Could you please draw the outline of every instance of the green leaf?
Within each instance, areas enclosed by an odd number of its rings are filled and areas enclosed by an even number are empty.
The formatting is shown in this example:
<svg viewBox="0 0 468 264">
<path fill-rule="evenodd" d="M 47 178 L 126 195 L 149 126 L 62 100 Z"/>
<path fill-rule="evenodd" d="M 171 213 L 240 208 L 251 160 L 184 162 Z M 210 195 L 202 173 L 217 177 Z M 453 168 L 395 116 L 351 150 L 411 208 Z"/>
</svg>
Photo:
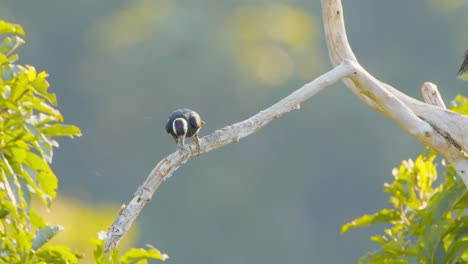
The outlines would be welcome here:
<svg viewBox="0 0 468 264">
<path fill-rule="evenodd" d="M 401 245 L 394 241 L 390 241 L 383 246 L 387 248 L 387 250 L 378 251 L 370 253 L 368 253 L 364 256 L 360 258 L 359 263 L 362 264 L 366 263 L 373 264 L 389 263 L 394 264 L 398 264 L 400 263 L 405 264 L 409 264 L 408 259 L 411 257 L 407 257 L 401 254 Z"/>
<path fill-rule="evenodd" d="M 20 65 L 16 65 L 10 64 L 8 65 L 4 65 L 2 68 L 2 79 L 5 81 L 9 81 L 13 79 L 13 78 L 17 76 L 23 71 L 23 67 Z M 2 54 L 0 54 L 1 57 L 2 56 L 6 59 L 3 59 L 7 61 L 9 60 Z M 1 65 L 5 64 L 1 62 L 3 60 L 0 56 L 0 64 Z"/>
<path fill-rule="evenodd" d="M 22 197 L 24 202 L 25 202 L 25 208 L 26 212 L 28 212 L 30 208 L 31 204 L 31 192 L 29 188 L 28 187 L 29 185 L 23 177 L 18 177 L 18 182 L 20 186 L 21 190 Z"/>
<path fill-rule="evenodd" d="M 19 59 L 19 55 L 17 54 L 13 54 L 9 56 L 8 59 L 10 63 L 13 63 L 18 61 Z"/>
<path fill-rule="evenodd" d="M 0 78 L 1 82 L 2 80 L 2 86 L 3 84 L 3 80 L 8 80 L 4 78 L 5 76 L 3 72 L 6 69 L 4 68 L 9 62 L 10 64 L 10 61 L 6 55 L 1 53 L 0 54 L 0 66 L 3 66 L 1 70 L 2 72 L 2 78 Z"/>
<path fill-rule="evenodd" d="M 14 24 L 7 22 L 3 20 L 0 20 L 0 34 L 14 34 L 25 35 L 25 33 L 22 27 L 18 24 Z"/>
<path fill-rule="evenodd" d="M 404 255 L 401 253 L 404 253 L 404 249 L 400 241 L 390 240 L 390 241 L 382 246 L 382 248 L 384 251 L 389 253 L 395 256 L 399 256 Z"/>
<path fill-rule="evenodd" d="M 19 207 L 21 202 L 21 196 L 19 192 L 19 188 L 18 188 L 15 175 L 10 173 L 6 172 L 4 168 L 0 168 L 0 173 L 2 177 L 2 181 L 4 182 L 6 191 L 10 200 L 15 207 Z M 5 162 L 6 158 L 3 157 Z"/>
<path fill-rule="evenodd" d="M 14 244 L 12 240 L 12 238 L 6 237 L 7 238 L 4 237 L 0 238 L 0 256 L 4 257 L 16 252 L 17 248 Z"/>
<path fill-rule="evenodd" d="M 13 147 L 9 149 L 11 152 L 13 157 L 16 161 L 17 163 L 21 163 L 25 161 L 26 157 L 27 151 L 26 149 L 15 147 Z"/>
<path fill-rule="evenodd" d="M 341 229 L 341 233 L 344 233 L 350 230 L 350 229 L 357 228 L 365 226 L 368 226 L 372 224 L 381 223 L 389 223 L 395 221 L 401 220 L 400 216 L 396 211 L 389 209 L 382 209 L 382 210 L 372 215 L 367 214 L 360 217 L 350 222 L 343 225 Z"/>
<path fill-rule="evenodd" d="M 52 144 L 56 145 L 55 141 L 51 140 L 48 139 L 35 125 L 28 122 L 26 122 L 23 124 L 25 128 L 36 140 L 31 142 L 35 148 L 41 155 L 44 160 L 49 163 L 53 162 L 52 161 L 53 153 Z"/>
<path fill-rule="evenodd" d="M 118 250 L 114 248 L 110 254 L 108 254 L 104 253 L 104 245 L 107 234 L 103 231 L 99 231 L 101 232 L 98 232 L 98 239 L 93 239 L 92 242 L 94 244 L 95 248 L 93 252 L 95 264 L 118 264 Z"/>
<path fill-rule="evenodd" d="M 455 98 L 451 103 L 451 107 L 450 108 L 451 110 L 464 115 L 468 115 L 468 98 L 466 98 L 462 95 L 458 94 Z"/>
<path fill-rule="evenodd" d="M 459 185 L 455 185 L 450 189 L 445 192 L 438 192 L 430 201 L 430 205 L 427 209 L 427 213 L 422 216 L 422 225 L 426 227 L 420 239 L 425 246 L 422 249 L 422 251 L 426 257 L 426 258 L 431 260 L 435 258 L 437 253 L 441 255 L 440 251 L 435 250 L 440 246 L 440 244 L 448 232 L 452 231 L 455 227 L 457 223 L 450 219 L 445 219 L 445 217 L 449 212 L 453 210 L 458 201 L 466 194 L 466 186 L 460 183 Z M 441 258 L 445 258 L 443 255 Z"/>
<path fill-rule="evenodd" d="M 4 123 L 5 129 L 15 130 L 16 131 L 12 131 L 15 136 L 19 137 L 21 135 L 17 135 L 21 133 L 18 128 L 24 121 L 23 119 L 19 118 L 7 118 L 9 119 L 5 119 L 5 125 Z M 27 145 L 25 144 L 22 145 L 24 146 L 22 147 L 27 148 Z"/>
<path fill-rule="evenodd" d="M 417 185 L 414 187 L 419 189 L 420 199 L 424 199 L 429 197 L 432 193 L 433 189 L 432 190 L 432 185 L 437 177 L 436 165 L 433 162 L 436 156 L 432 156 L 428 158 L 422 155 L 415 160 L 414 170 L 416 174 Z"/>
<path fill-rule="evenodd" d="M 440 219 L 453 209 L 460 199 L 466 194 L 467 190 L 466 186 L 463 184 L 456 184 L 450 189 L 444 192 L 440 192 L 435 195 L 430 201 L 430 205 L 428 208 L 428 210 L 433 212 L 433 219 L 436 221 Z"/>
<path fill-rule="evenodd" d="M 458 240 L 451 245 L 448 249 L 446 256 L 446 258 L 443 263 L 445 263 L 450 264 L 461 263 L 460 258 L 461 256 L 467 252 L 468 252 L 468 237 L 465 237 L 465 238 Z"/>
<path fill-rule="evenodd" d="M 52 173 L 44 172 L 45 171 L 40 171 L 37 175 L 37 179 L 40 187 L 43 192 L 51 198 L 49 199 L 54 199 L 56 196 L 56 191 L 58 187 L 58 180 L 56 176 Z"/>
<path fill-rule="evenodd" d="M 39 197 L 43 203 L 47 205 L 48 203 L 47 199 L 44 194 L 40 188 L 36 175 L 37 175 L 36 171 L 30 168 L 27 164 L 23 164 L 22 167 L 22 174 L 24 181 L 26 181 L 28 187 L 32 189 L 34 193 L 36 193 Z"/>
<path fill-rule="evenodd" d="M 37 258 L 37 262 L 42 261 L 46 263 L 63 264 L 74 264 L 78 263 L 78 258 L 82 257 L 78 254 L 73 252 L 68 248 L 64 246 L 47 246 L 42 248 L 36 253 L 35 257 Z"/>
<path fill-rule="evenodd" d="M 63 122 L 63 118 L 61 114 L 58 110 L 44 102 L 42 99 L 36 97 L 36 98 L 31 99 L 33 109 L 50 116 L 54 118 L 54 120 L 61 122 Z"/>
<path fill-rule="evenodd" d="M 169 258 L 167 254 L 162 254 L 160 251 L 155 248 L 151 247 L 150 249 L 146 250 L 142 248 L 133 248 L 129 250 L 123 255 L 120 258 L 120 262 L 123 264 L 132 263 L 130 262 L 146 259 L 154 259 L 163 260 L 163 261 Z"/>
<path fill-rule="evenodd" d="M 39 171 L 52 172 L 50 167 L 47 162 L 46 162 L 36 154 L 33 152 L 27 152 L 25 163 L 27 165 L 32 169 L 37 172 Z"/>
<path fill-rule="evenodd" d="M 37 228 L 38 229 L 42 229 L 46 227 L 47 226 L 45 220 L 39 215 L 37 213 L 34 209 L 35 208 L 31 208 L 31 209 L 29 212 L 30 221 L 33 227 Z"/>
<path fill-rule="evenodd" d="M 2 43 L 0 43 L 0 53 L 2 53 L 6 55 L 8 55 L 21 45 L 25 43 L 25 41 L 19 37 L 17 36 L 14 36 L 10 37 L 6 37 L 4 38 Z"/>
<path fill-rule="evenodd" d="M 370 240 L 382 245 L 388 242 L 388 240 L 385 236 L 381 236 L 376 235 L 372 236 L 371 236 Z"/>
<path fill-rule="evenodd" d="M 58 144 L 53 140 L 49 140 L 41 133 L 40 135 L 42 140 L 37 141 L 34 145 L 36 148 L 41 154 L 43 159 L 48 163 L 52 163 L 53 155 L 53 146 Z"/>
<path fill-rule="evenodd" d="M 57 184 L 57 179 L 52 179 L 51 183 L 46 182 L 46 183 L 40 181 L 44 179 L 39 174 L 44 173 L 48 174 L 53 173 L 50 168 L 48 164 L 42 159 L 32 152 L 28 152 L 27 157 L 24 164 L 22 165 L 23 171 L 22 175 L 31 188 L 32 188 L 41 200 L 46 206 L 50 206 L 51 200 L 56 196 L 55 189 L 52 191 L 43 187 L 46 186 L 46 187 L 50 184 Z"/>
<path fill-rule="evenodd" d="M 41 129 L 41 131 L 46 135 L 50 137 L 54 136 L 59 137 L 63 136 L 67 136 L 72 138 L 74 136 L 81 136 L 81 132 L 79 128 L 75 126 L 71 125 L 57 124 L 53 124 Z"/>
<path fill-rule="evenodd" d="M 95 248 L 94 248 L 93 252 L 94 258 L 96 264 L 101 264 L 108 263 L 105 261 L 104 246 L 104 240 L 102 239 L 93 239 L 92 242 L 93 243 Z"/>
<path fill-rule="evenodd" d="M 43 245 L 53 237 L 59 232 L 63 230 L 63 227 L 59 226 L 51 227 L 47 225 L 45 228 L 40 229 L 36 231 L 34 238 L 32 242 L 32 246 L 33 250 L 36 250 L 43 246 Z"/>
<path fill-rule="evenodd" d="M 28 177 L 32 180 L 28 180 L 28 182 L 36 191 L 45 204 L 49 206 L 50 205 L 50 201 L 56 197 L 56 190 L 58 187 L 58 180 L 48 164 L 34 153 L 28 152 L 26 157 L 24 169 L 28 172 Z"/>
<path fill-rule="evenodd" d="M 35 79 L 36 79 L 37 73 L 35 67 L 34 67 L 30 65 L 26 65 L 25 70 L 27 77 L 28 81 L 31 82 Z"/>
<path fill-rule="evenodd" d="M 4 219 L 9 215 L 10 211 L 2 208 L 1 210 L 0 208 L 0 220 L 4 221 L 2 220 Z"/>
<path fill-rule="evenodd" d="M 18 207 L 12 201 L 8 199 L 5 199 L 1 202 L 3 202 L 3 207 L 11 214 L 11 218 L 13 219 L 17 219 L 19 218 Z"/>
<path fill-rule="evenodd" d="M 22 228 L 12 233 L 12 235 L 14 238 L 15 245 L 17 248 L 17 252 L 21 252 L 19 253 L 26 252 L 30 252 L 31 250 L 31 245 L 30 241 L 32 240 L 32 234 L 29 232 L 24 232 L 22 229 Z M 18 223 L 16 226 L 19 227 L 20 227 Z M 24 223 L 22 224 L 27 224 L 25 223 Z"/>
<path fill-rule="evenodd" d="M 35 77 L 31 82 L 31 86 L 32 86 L 36 94 L 47 100 L 51 103 L 55 105 L 57 103 L 56 96 L 55 94 L 46 92 L 48 91 L 49 85 L 48 81 L 45 79 L 49 76 L 48 75 L 44 70 L 35 76 Z"/>
<path fill-rule="evenodd" d="M 442 263 L 445 258 L 445 252 L 443 242 L 444 238 L 447 234 L 453 230 L 456 224 L 453 220 L 447 219 L 442 221 L 438 221 L 426 227 L 425 233 L 419 237 L 419 241 L 424 246 L 420 248 L 420 255 L 424 257 L 430 263 Z"/>
</svg>

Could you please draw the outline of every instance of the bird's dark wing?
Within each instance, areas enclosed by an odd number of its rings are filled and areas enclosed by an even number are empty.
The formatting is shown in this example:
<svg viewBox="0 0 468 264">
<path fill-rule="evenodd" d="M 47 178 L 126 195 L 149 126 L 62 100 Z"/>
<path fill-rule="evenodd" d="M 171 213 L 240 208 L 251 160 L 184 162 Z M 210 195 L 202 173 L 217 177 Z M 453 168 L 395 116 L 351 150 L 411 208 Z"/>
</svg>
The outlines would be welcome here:
<svg viewBox="0 0 468 264">
<path fill-rule="evenodd" d="M 185 114 L 188 112 L 190 112 L 186 110 L 188 109 L 180 109 L 176 110 L 171 114 L 171 118 L 174 119 L 181 117 L 185 117 Z"/>
<path fill-rule="evenodd" d="M 170 134 L 172 130 L 172 123 L 173 121 L 170 117 L 167 121 L 166 125 L 166 129 L 167 133 L 168 133 Z"/>
<path fill-rule="evenodd" d="M 191 112 L 188 119 L 189 126 L 191 129 L 190 128 L 188 132 L 188 136 L 192 136 L 196 134 L 201 127 L 202 123 L 201 119 L 198 113 L 191 111 Z"/>
<path fill-rule="evenodd" d="M 461 74 L 462 76 L 462 74 L 467 72 L 468 68 L 468 50 L 465 52 L 464 59 L 458 72 L 459 77 Z"/>
</svg>

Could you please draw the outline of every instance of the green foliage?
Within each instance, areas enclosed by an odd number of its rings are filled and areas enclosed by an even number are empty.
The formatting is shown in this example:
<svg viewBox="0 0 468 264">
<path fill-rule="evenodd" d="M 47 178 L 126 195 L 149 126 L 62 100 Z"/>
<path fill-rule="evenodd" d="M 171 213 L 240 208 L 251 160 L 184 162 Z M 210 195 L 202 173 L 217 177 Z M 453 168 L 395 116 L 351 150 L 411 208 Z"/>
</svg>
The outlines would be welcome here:
<svg viewBox="0 0 468 264">
<path fill-rule="evenodd" d="M 461 95 L 457 95 L 453 101 L 452 100 L 451 110 L 452 110 L 461 114 L 468 115 L 468 98 L 465 97 Z"/>
<path fill-rule="evenodd" d="M 158 249 L 148 244 L 149 249 L 137 248 L 133 248 L 129 250 L 123 254 L 119 257 L 119 253 L 117 249 L 114 250 L 108 254 L 104 254 L 104 243 L 105 233 L 100 231 L 99 235 L 99 239 L 94 240 L 95 248 L 94 255 L 95 263 L 100 264 L 118 264 L 116 263 L 127 264 L 134 263 L 143 264 L 148 263 L 147 260 L 150 259 L 165 260 L 169 258 L 168 254 L 161 253 Z"/>
<path fill-rule="evenodd" d="M 32 199 L 37 198 L 48 207 L 56 195 L 58 181 L 49 164 L 52 160 L 54 147 L 59 146 L 53 137 L 60 136 L 80 136 L 80 130 L 74 126 L 62 124 L 63 118 L 59 111 L 55 108 L 56 98 L 54 94 L 48 92 L 47 74 L 43 72 L 37 72 L 35 68 L 29 65 L 24 66 L 16 63 L 19 55 L 12 53 L 25 42 L 17 35 L 24 35 L 24 31 L 21 26 L 0 21 L 0 34 L 7 34 L 0 43 L 0 183 L 0 261 L 8 263 L 28 262 L 67 263 L 75 263 L 80 256 L 65 247 L 57 247 L 43 246 L 46 242 L 63 229 L 59 226 L 52 227 L 46 224 L 43 218 L 39 216 L 31 205 Z"/>
<path fill-rule="evenodd" d="M 457 175 L 455 170 L 443 161 L 439 162 L 444 168 L 442 172 L 444 180 L 440 183 L 436 184 L 438 174 L 436 161 L 437 155 L 434 151 L 428 150 L 414 161 L 410 160 L 403 161 L 399 168 L 393 169 L 394 181 L 390 184 L 386 183 L 384 189 L 390 196 L 389 201 L 393 209 L 386 208 L 374 214 L 362 216 L 342 226 L 343 233 L 352 229 L 379 223 L 391 226 L 385 230 L 383 235 L 374 235 L 370 239 L 382 246 L 377 251 L 367 254 L 360 259 L 360 263 L 468 263 L 468 217 L 467 213 L 468 201 L 468 194 L 466 186 Z M 461 114 L 468 115 L 468 99 L 458 94 L 452 104 L 452 110 Z"/>
<path fill-rule="evenodd" d="M 443 174 L 444 182 L 436 184 L 438 174 L 436 161 L 437 155 L 434 151 L 428 150 L 414 160 L 403 161 L 399 167 L 393 170 L 394 182 L 384 185 L 384 191 L 390 195 L 391 209 L 386 208 L 372 215 L 365 215 L 342 226 L 342 233 L 352 229 L 379 223 L 387 224 L 391 226 L 385 230 L 383 235 L 374 235 L 370 239 L 379 244 L 381 248 L 376 251 L 365 255 L 360 259 L 360 263 L 468 263 L 468 217 L 466 213 L 468 198 L 466 187 L 452 167 L 441 162 L 444 167 Z"/>
<path fill-rule="evenodd" d="M 56 196 L 58 180 L 49 165 L 52 161 L 53 155 L 53 148 L 59 146 L 54 137 L 68 136 L 69 137 L 80 136 L 81 132 L 76 126 L 63 124 L 63 115 L 54 107 L 57 102 L 56 96 L 48 91 L 47 72 L 37 72 L 33 66 L 16 64 L 19 55 L 13 53 L 17 47 L 25 43 L 18 35 L 25 35 L 23 27 L 0 20 L 0 34 L 6 35 L 0 43 L 0 263 L 77 263 L 82 256 L 64 245 L 47 245 L 47 242 L 63 229 L 61 226 L 51 226 L 47 224 L 43 217 L 38 214 L 33 206 L 32 199 L 37 199 L 48 207 Z M 146 263 L 148 259 L 167 259 L 166 255 L 153 248 L 147 249 L 132 249 L 117 259 L 118 254 L 116 250 L 109 256 L 103 254 L 103 239 L 96 242 L 95 259 L 97 263 Z"/>
</svg>

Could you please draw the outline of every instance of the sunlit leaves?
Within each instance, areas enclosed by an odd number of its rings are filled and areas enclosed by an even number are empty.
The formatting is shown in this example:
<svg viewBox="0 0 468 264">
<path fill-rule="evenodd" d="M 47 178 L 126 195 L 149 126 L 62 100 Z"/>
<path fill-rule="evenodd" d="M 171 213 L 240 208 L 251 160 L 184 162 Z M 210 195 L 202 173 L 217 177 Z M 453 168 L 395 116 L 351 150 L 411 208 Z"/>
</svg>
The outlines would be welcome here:
<svg viewBox="0 0 468 264">
<path fill-rule="evenodd" d="M 395 168 L 392 172 L 395 178 L 394 182 L 390 184 L 385 184 L 385 189 L 383 190 L 391 195 L 390 201 L 396 209 L 400 208 L 405 205 L 410 207 L 411 209 L 415 210 L 425 206 L 425 202 L 432 194 L 432 185 L 436 177 L 436 165 L 432 163 L 436 156 L 434 154 L 430 154 L 430 156 L 421 156 L 416 159 L 416 161 L 411 160 L 403 161 L 399 168 Z"/>
<path fill-rule="evenodd" d="M 46 263 L 69 264 L 74 264 L 78 263 L 78 259 L 82 257 L 78 253 L 73 252 L 68 248 L 64 246 L 46 246 L 37 251 L 35 256 L 38 262 Z"/>
<path fill-rule="evenodd" d="M 158 250 L 154 248 L 150 247 L 149 249 L 137 248 L 133 248 L 128 251 L 124 254 L 119 259 L 122 264 L 128 264 L 137 261 L 140 263 L 140 261 L 150 259 L 165 260 L 169 257 L 167 255 L 162 253 Z M 142 263 L 146 263 L 148 262 L 144 262 Z"/>
<path fill-rule="evenodd" d="M 10 55 L 16 48 L 25 42 L 15 34 L 25 35 L 23 29 L 19 26 L 0 20 L 0 34 L 12 34 L 12 36 L 4 36 L 0 42 L 0 180 L 0 219 L 3 223 L 0 234 L 0 263 L 27 263 L 28 261 L 48 263 L 77 263 L 77 255 L 64 246 L 45 246 L 46 242 L 54 236 L 62 228 L 47 226 L 42 217 L 36 213 L 31 204 L 34 197 L 39 198 L 47 207 L 56 196 L 56 190 L 58 186 L 58 180 L 49 165 L 53 157 L 53 148 L 59 145 L 53 137 L 62 136 L 79 136 L 81 131 L 76 127 L 62 124 L 63 118 L 61 114 L 55 107 L 56 99 L 55 95 L 48 92 L 47 74 L 43 72 L 37 72 L 33 66 L 15 64 L 18 59 L 17 55 Z"/>
<path fill-rule="evenodd" d="M 461 95 L 457 95 L 453 101 L 451 103 L 451 110 L 461 114 L 468 115 L 468 98 L 465 97 Z"/>
<path fill-rule="evenodd" d="M 24 40 L 17 36 L 14 36 L 10 37 L 6 37 L 2 40 L 4 41 L 0 43 L 0 53 L 5 54 L 6 56 L 10 54 L 17 48 L 21 45 L 24 44 Z"/>
<path fill-rule="evenodd" d="M 56 137 L 66 136 L 71 137 L 80 135 L 80 131 L 78 127 L 70 125 L 66 125 L 60 124 L 56 123 L 58 124 L 53 124 L 44 126 L 41 130 L 43 133 Z"/>
<path fill-rule="evenodd" d="M 437 175 L 436 152 L 428 150 L 414 161 L 410 160 L 403 161 L 399 167 L 392 170 L 395 178 L 393 182 L 385 185 L 384 191 L 390 194 L 389 202 L 394 209 L 384 209 L 372 215 L 365 215 L 346 224 L 342 228 L 343 233 L 352 228 L 356 228 L 378 223 L 391 225 L 385 230 L 383 235 L 375 235 L 370 238 L 381 247 L 376 251 L 365 255 L 360 259 L 360 263 L 466 263 L 468 259 L 468 220 L 466 214 L 468 202 L 468 197 L 466 187 L 456 174 L 455 170 L 450 166 L 446 166 L 444 173 L 445 182 L 435 186 Z M 465 107 L 466 98 L 458 97 L 459 108 Z"/>
<path fill-rule="evenodd" d="M 98 239 L 96 239 L 92 241 L 95 247 L 93 254 L 94 256 L 94 263 L 99 264 L 116 264 L 118 261 L 118 253 L 119 255 L 118 249 L 114 249 L 108 254 L 104 253 L 104 243 L 106 235 L 106 233 L 102 231 L 98 233 Z"/>
<path fill-rule="evenodd" d="M 467 261 L 466 254 L 468 246 L 468 236 L 463 237 L 465 238 L 460 239 L 455 242 L 451 244 L 447 251 L 445 262 L 446 263 L 455 263 L 465 255 L 465 259 L 464 257 L 463 260 Z"/>
<path fill-rule="evenodd" d="M 374 224 L 381 223 L 387 223 L 399 220 L 401 220 L 400 216 L 396 211 L 389 209 L 384 209 L 372 215 L 364 215 L 342 226 L 341 232 L 344 233 L 353 228 L 357 228 Z"/>
<path fill-rule="evenodd" d="M 105 232 L 99 232 L 99 239 L 94 240 L 95 248 L 94 253 L 95 263 L 100 264 L 115 264 L 119 263 L 123 264 L 138 263 L 143 264 L 148 263 L 148 260 L 153 259 L 165 261 L 170 257 L 166 254 L 162 253 L 157 249 L 151 245 L 147 245 L 149 249 L 139 248 L 133 248 L 124 253 L 119 257 L 119 253 L 117 249 L 113 249 L 111 253 L 105 254 L 104 251 L 104 241 L 106 236 Z"/>
<path fill-rule="evenodd" d="M 39 72 L 33 66 L 15 64 L 18 56 L 9 54 L 25 41 L 16 36 L 5 36 L 0 44 L 0 203 L 0 263 L 65 263 L 70 264 L 77 263 L 81 256 L 63 245 L 48 245 L 48 241 L 55 237 L 63 228 L 59 226 L 49 226 L 33 207 L 34 198 L 49 207 L 57 194 L 58 180 L 50 166 L 53 158 L 53 148 L 59 146 L 55 138 L 64 136 L 73 137 L 82 135 L 79 128 L 75 126 L 63 124 L 63 117 L 56 107 L 56 96 L 48 91 L 49 85 L 46 72 Z M 132 249 L 120 257 L 115 249 L 109 256 L 103 253 L 103 239 L 97 241 L 95 255 L 96 263 L 147 263 L 148 259 L 164 260 L 168 257 L 152 247 L 148 249 Z M 0 34 L 5 33 L 12 34 L 16 33 L 25 34 L 20 26 L 11 24 L 0 20 Z M 84 220 L 84 225 L 90 225 L 86 221 L 89 213 L 81 213 L 81 220 Z M 70 215 L 70 208 L 63 208 L 64 213 Z M 76 232 L 84 232 L 77 228 Z"/>
<path fill-rule="evenodd" d="M 16 24 L 14 24 L 1 20 L 0 21 L 0 35 L 3 34 L 14 34 L 25 35 L 25 33 L 23 29 L 20 25 Z"/>
</svg>

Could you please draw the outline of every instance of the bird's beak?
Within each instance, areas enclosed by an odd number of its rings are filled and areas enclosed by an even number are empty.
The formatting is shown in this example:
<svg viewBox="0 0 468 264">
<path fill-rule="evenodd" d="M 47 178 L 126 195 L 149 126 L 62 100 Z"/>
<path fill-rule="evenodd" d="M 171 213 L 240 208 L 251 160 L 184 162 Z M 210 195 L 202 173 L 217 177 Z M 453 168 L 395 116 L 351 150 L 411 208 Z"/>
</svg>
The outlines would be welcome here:
<svg viewBox="0 0 468 264">
<path fill-rule="evenodd" d="M 185 135 L 182 135 L 178 137 L 178 145 L 181 149 L 182 148 L 184 147 L 185 139 Z"/>
</svg>

